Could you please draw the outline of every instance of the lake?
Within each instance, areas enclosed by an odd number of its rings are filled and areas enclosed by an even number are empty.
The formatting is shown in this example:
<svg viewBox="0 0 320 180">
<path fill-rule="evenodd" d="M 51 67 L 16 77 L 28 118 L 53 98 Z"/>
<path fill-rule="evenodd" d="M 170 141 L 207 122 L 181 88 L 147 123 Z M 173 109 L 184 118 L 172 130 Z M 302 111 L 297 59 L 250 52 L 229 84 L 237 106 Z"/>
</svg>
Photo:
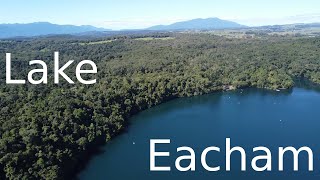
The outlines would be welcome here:
<svg viewBox="0 0 320 180">
<path fill-rule="evenodd" d="M 279 92 L 257 89 L 249 89 L 230 92 L 221 92 L 195 97 L 177 99 L 142 112 L 133 117 L 127 131 L 114 139 L 103 147 L 103 152 L 92 159 L 84 171 L 80 173 L 79 178 L 83 180 L 100 179 L 122 180 L 131 179 L 175 180 L 180 179 L 188 180 L 195 179 L 209 180 L 216 179 L 222 180 L 249 179 L 320 179 L 320 94 L 316 89 L 298 88 L 292 90 Z M 231 146 L 242 146 L 247 152 L 247 172 L 240 172 L 240 155 L 236 153 L 231 158 L 231 172 L 225 172 L 225 158 L 224 154 L 213 153 L 207 156 L 208 165 L 221 165 L 221 172 L 208 172 L 201 166 L 200 157 L 202 151 L 208 146 L 219 146 L 223 152 L 226 138 L 231 138 Z M 307 155 L 302 153 L 299 159 L 299 172 L 293 172 L 293 158 L 289 155 L 284 160 L 284 172 L 278 172 L 278 150 L 280 146 L 292 146 L 298 149 L 303 146 L 309 146 L 314 152 L 314 172 L 308 172 Z M 158 146 L 157 151 L 170 151 L 170 157 L 162 157 L 157 160 L 157 164 L 171 166 L 172 172 L 149 172 L 150 139 L 171 139 L 171 144 Z M 251 160 L 255 155 L 251 149 L 258 146 L 266 146 L 272 151 L 272 172 L 254 172 L 251 167 Z M 195 172 L 179 172 L 175 167 L 175 158 L 185 153 L 177 153 L 175 149 L 181 146 L 190 146 L 195 150 L 197 159 Z"/>
</svg>

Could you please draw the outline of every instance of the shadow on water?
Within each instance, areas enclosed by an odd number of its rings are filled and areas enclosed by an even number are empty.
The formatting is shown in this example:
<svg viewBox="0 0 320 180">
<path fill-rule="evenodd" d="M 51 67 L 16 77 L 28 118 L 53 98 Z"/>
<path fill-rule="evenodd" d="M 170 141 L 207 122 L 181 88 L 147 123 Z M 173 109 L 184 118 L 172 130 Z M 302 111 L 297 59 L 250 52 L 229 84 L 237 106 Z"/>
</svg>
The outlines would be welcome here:
<svg viewBox="0 0 320 180">
<path fill-rule="evenodd" d="M 233 91 L 223 91 L 215 92 L 208 94 L 198 96 L 178 98 L 165 103 L 164 104 L 166 105 L 159 105 L 151 108 L 146 111 L 144 111 L 140 112 L 131 118 L 133 121 L 130 121 L 129 124 L 133 123 L 136 116 L 141 114 L 142 113 L 147 118 L 154 116 L 157 116 L 158 114 L 169 113 L 173 111 L 181 110 L 182 109 L 189 109 L 187 108 L 194 107 L 204 105 L 214 105 L 219 104 L 219 103 L 223 97 L 228 96 L 236 97 L 245 98 L 249 96 L 258 96 L 265 97 L 274 96 L 276 97 L 281 96 L 281 97 L 285 96 L 289 96 L 293 91 L 292 89 L 282 90 L 279 92 L 272 90 L 252 88 L 248 88 L 244 89 L 241 89 Z M 128 129 L 127 129 L 123 132 L 127 132 Z"/>
<path fill-rule="evenodd" d="M 303 78 L 299 78 L 301 79 L 296 79 L 295 82 L 295 86 L 298 88 L 302 88 L 307 90 L 311 90 L 316 92 L 320 92 L 320 85 L 318 84 L 316 84 L 307 79 Z"/>
</svg>

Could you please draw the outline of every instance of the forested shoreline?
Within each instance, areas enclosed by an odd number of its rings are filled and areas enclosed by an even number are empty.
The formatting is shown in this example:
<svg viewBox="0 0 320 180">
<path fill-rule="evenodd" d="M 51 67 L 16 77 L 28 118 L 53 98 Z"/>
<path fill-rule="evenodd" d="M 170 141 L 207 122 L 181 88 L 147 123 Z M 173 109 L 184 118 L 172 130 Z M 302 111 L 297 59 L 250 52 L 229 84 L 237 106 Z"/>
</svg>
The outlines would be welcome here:
<svg viewBox="0 0 320 180">
<path fill-rule="evenodd" d="M 120 132 L 128 125 L 128 119 L 138 112 L 175 98 L 200 95 L 222 90 L 227 86 L 238 88 L 254 87 L 272 89 L 288 89 L 294 87 L 294 78 L 304 78 L 316 83 L 320 83 L 320 38 L 294 37 L 269 37 L 265 39 L 232 39 L 201 33 L 160 33 L 144 36 L 119 36 L 104 38 L 80 38 L 69 36 L 60 36 L 23 39 L 13 39 L 0 41 L 0 55 L 3 59 L 0 63 L 0 125 L 0 174 L 9 179 L 68 179 L 75 176 L 76 169 L 89 150 L 98 148 Z M 5 53 L 13 53 L 13 70 L 16 78 L 25 78 L 30 68 L 26 62 L 35 59 L 45 60 L 52 68 L 54 51 L 60 51 L 61 61 L 74 60 L 78 62 L 85 59 L 89 59 L 95 62 L 98 68 L 97 81 L 96 85 L 72 85 L 65 83 L 58 85 L 53 84 L 43 85 L 5 85 Z M 69 73 L 72 77 L 74 67 L 70 67 Z M 49 71 L 50 79 L 53 73 Z"/>
</svg>

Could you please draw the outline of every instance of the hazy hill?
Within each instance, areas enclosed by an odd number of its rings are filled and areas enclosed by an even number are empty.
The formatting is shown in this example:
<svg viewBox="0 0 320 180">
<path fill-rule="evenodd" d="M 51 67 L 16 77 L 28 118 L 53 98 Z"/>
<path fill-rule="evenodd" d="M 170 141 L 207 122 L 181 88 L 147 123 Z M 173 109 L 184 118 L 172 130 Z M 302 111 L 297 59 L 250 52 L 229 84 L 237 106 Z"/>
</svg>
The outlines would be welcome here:
<svg viewBox="0 0 320 180">
<path fill-rule="evenodd" d="M 45 35 L 54 34 L 71 34 L 88 32 L 93 31 L 105 31 L 106 29 L 101 28 L 97 28 L 93 26 L 83 26 L 65 25 L 61 25 L 53 24 L 46 22 L 35 22 L 37 23 L 21 24 L 0 24 L 0 38 L 5 38 L 21 36 L 28 36 L 26 37 L 33 36 Z"/>
<path fill-rule="evenodd" d="M 159 25 L 148 28 L 148 30 L 200 30 L 219 29 L 225 29 L 242 28 L 246 27 L 246 26 L 230 21 L 224 20 L 217 18 L 208 18 L 206 19 L 195 19 L 187 21 L 179 22 L 169 25 Z"/>
</svg>

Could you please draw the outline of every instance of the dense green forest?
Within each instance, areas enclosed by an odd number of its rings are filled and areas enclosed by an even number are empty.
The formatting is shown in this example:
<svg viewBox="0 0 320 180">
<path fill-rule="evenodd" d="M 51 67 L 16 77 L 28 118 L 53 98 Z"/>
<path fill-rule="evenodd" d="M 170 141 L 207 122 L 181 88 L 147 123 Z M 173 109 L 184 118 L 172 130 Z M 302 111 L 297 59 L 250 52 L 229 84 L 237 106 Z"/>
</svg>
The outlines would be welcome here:
<svg viewBox="0 0 320 180">
<path fill-rule="evenodd" d="M 84 162 L 90 153 L 119 133 L 127 126 L 129 117 L 138 112 L 158 104 L 175 98 L 193 96 L 222 90 L 227 87 L 244 88 L 248 87 L 267 88 L 271 90 L 294 87 L 294 78 L 304 78 L 320 84 L 320 38 L 294 37 L 271 37 L 260 39 L 230 39 L 203 33 L 165 33 L 142 36 L 120 36 L 104 38 L 84 38 L 68 36 L 61 36 L 24 39 L 12 39 L 0 41 L 0 113 L 0 178 L 17 179 L 68 179 L 75 176 L 80 164 Z M 78 62 L 85 59 L 93 60 L 98 66 L 97 83 L 93 85 L 70 85 L 65 82 L 58 85 L 51 83 L 47 85 L 5 85 L 5 53 L 12 53 L 14 77 L 26 78 L 28 71 L 32 68 L 28 64 L 29 60 L 38 59 L 46 61 L 53 70 L 53 51 L 60 51 L 60 61 L 67 61 L 72 59 Z M 74 74 L 74 67 L 70 67 L 68 75 Z M 53 74 L 49 71 L 52 79 Z"/>
</svg>

